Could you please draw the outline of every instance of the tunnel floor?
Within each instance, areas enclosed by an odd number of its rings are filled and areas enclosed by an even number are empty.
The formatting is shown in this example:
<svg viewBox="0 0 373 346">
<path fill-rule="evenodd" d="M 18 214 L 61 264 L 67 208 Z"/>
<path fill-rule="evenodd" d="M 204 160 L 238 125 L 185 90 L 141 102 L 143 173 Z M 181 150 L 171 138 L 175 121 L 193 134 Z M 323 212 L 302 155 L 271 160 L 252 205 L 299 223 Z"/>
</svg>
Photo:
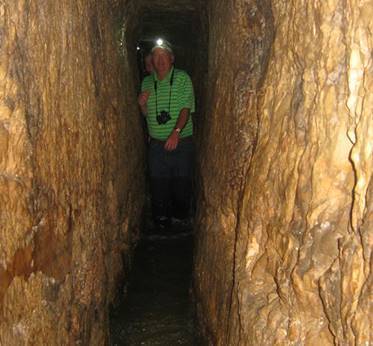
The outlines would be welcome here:
<svg viewBox="0 0 373 346">
<path fill-rule="evenodd" d="M 150 234 L 144 235 L 136 250 L 127 296 L 123 303 L 111 313 L 111 345 L 125 345 L 129 346 L 136 345 L 201 345 L 196 336 L 194 324 L 194 314 L 190 291 L 192 271 L 193 238 L 191 230 L 170 229 L 164 234 L 156 235 Z"/>
</svg>

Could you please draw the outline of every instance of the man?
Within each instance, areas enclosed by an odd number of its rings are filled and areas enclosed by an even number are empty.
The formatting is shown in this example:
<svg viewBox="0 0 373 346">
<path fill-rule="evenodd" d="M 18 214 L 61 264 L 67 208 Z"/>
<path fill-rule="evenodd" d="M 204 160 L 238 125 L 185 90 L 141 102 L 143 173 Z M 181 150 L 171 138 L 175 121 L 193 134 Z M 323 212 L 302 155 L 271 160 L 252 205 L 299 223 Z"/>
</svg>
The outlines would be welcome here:
<svg viewBox="0 0 373 346">
<path fill-rule="evenodd" d="M 142 83 L 141 92 L 138 98 L 138 102 L 142 112 L 146 118 L 150 138 L 149 153 L 150 186 L 151 190 L 153 217 L 157 227 L 166 228 L 170 223 L 170 219 L 187 222 L 189 214 L 191 191 L 193 156 L 194 145 L 192 140 L 193 128 L 191 115 L 195 110 L 194 92 L 191 80 L 187 73 L 173 67 L 174 57 L 172 49 L 167 42 L 154 46 L 151 52 L 154 71 L 150 76 L 145 77 Z"/>
<path fill-rule="evenodd" d="M 145 70 L 146 75 L 150 75 L 153 71 L 152 55 L 151 53 L 150 53 L 146 55 L 144 60 Z"/>
</svg>

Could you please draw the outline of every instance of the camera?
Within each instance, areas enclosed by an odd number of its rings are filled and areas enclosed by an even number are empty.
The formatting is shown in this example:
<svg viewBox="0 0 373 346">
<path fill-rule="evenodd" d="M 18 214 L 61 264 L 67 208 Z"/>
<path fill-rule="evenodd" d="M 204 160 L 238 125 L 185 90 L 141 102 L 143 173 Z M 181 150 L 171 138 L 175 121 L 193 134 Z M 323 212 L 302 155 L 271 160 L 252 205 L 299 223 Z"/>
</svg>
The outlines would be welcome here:
<svg viewBox="0 0 373 346">
<path fill-rule="evenodd" d="M 165 111 L 161 111 L 159 115 L 156 116 L 156 119 L 159 125 L 166 124 L 171 118 L 170 114 L 168 113 L 170 112 Z"/>
</svg>

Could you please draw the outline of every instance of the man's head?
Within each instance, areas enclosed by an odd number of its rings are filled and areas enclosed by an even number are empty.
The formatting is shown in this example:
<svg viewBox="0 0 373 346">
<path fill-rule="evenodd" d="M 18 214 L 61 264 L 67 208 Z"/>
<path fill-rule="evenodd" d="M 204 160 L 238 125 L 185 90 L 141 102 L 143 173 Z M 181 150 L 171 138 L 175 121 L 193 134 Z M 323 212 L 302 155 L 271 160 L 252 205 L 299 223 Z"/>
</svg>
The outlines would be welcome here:
<svg viewBox="0 0 373 346">
<path fill-rule="evenodd" d="M 144 60 L 145 66 L 145 71 L 149 74 L 151 74 L 153 72 L 154 68 L 153 69 L 152 54 L 150 53 L 147 55 L 146 56 Z"/>
<path fill-rule="evenodd" d="M 158 44 L 153 47 L 151 51 L 152 56 L 153 66 L 155 70 L 157 73 L 157 75 L 164 76 L 170 71 L 172 66 L 174 62 L 174 57 L 171 46 L 165 42 L 161 43 L 163 44 Z"/>
</svg>

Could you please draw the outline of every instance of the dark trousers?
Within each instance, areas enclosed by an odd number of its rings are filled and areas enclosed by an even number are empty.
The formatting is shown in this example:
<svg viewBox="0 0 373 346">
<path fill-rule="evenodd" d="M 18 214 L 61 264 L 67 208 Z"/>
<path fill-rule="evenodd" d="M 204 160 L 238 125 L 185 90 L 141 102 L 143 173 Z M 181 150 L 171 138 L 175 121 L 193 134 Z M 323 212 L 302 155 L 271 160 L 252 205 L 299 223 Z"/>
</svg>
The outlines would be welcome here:
<svg viewBox="0 0 373 346">
<path fill-rule="evenodd" d="M 162 217 L 175 217 L 180 219 L 184 219 L 188 217 L 189 213 L 192 190 L 193 165 L 194 159 L 194 145 L 191 137 L 181 140 L 175 150 L 170 152 L 164 149 L 164 142 L 155 140 L 151 140 L 149 148 L 149 154 L 150 186 L 152 201 L 152 208 L 153 216 L 156 220 Z"/>
</svg>

